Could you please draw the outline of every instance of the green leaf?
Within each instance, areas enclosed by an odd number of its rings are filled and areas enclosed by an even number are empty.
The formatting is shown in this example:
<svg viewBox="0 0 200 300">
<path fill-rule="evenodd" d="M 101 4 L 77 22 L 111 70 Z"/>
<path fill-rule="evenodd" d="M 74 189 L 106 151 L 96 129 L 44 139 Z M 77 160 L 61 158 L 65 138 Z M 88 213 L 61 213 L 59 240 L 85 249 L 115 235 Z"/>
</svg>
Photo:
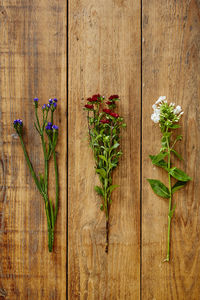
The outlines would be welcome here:
<svg viewBox="0 0 200 300">
<path fill-rule="evenodd" d="M 104 209 L 103 204 L 100 205 L 100 210 L 103 211 Z"/>
<path fill-rule="evenodd" d="M 157 166 L 161 167 L 166 170 L 168 171 L 168 167 L 167 162 L 163 160 L 163 159 L 156 163 L 152 161 L 156 161 L 154 159 L 155 156 L 151 155 L 149 155 L 150 159 L 151 159 L 153 164 Z"/>
<path fill-rule="evenodd" d="M 94 188 L 97 193 L 101 196 L 104 197 L 104 192 L 102 188 L 98 186 L 95 186 Z"/>
<path fill-rule="evenodd" d="M 99 155 L 99 159 L 100 158 L 106 162 L 107 163 L 106 157 L 102 155 Z"/>
<path fill-rule="evenodd" d="M 156 165 L 158 163 L 166 157 L 168 153 L 166 152 L 162 152 L 157 155 L 151 156 L 150 157 L 152 161 L 152 163 Z"/>
<path fill-rule="evenodd" d="M 172 151 L 180 160 L 184 160 L 183 159 L 179 153 L 173 149 L 171 149 L 171 153 Z"/>
<path fill-rule="evenodd" d="M 169 190 L 161 181 L 152 179 L 147 179 L 151 186 L 151 187 L 155 193 L 156 194 L 159 196 L 164 197 L 162 198 L 167 198 L 167 200 L 170 196 Z"/>
<path fill-rule="evenodd" d="M 96 173 L 100 174 L 105 180 L 107 173 L 106 175 L 106 171 L 102 168 L 100 169 L 96 169 Z"/>
<path fill-rule="evenodd" d="M 176 137 L 176 141 L 182 140 L 183 136 L 181 135 L 179 135 Z"/>
<path fill-rule="evenodd" d="M 174 193 L 178 190 L 184 187 L 187 182 L 185 181 L 177 181 L 172 188 L 172 193 Z"/>
<path fill-rule="evenodd" d="M 114 142 L 116 143 L 111 147 L 111 150 L 118 148 L 120 145 L 118 142 Z"/>
<path fill-rule="evenodd" d="M 180 125 L 176 124 L 173 124 L 169 126 L 169 128 L 174 129 L 180 128 Z"/>
<path fill-rule="evenodd" d="M 176 206 L 176 205 L 175 203 L 172 209 L 169 213 L 168 215 L 170 218 L 170 220 L 173 216 Z"/>
<path fill-rule="evenodd" d="M 188 181 L 193 179 L 186 174 L 186 173 L 179 169 L 175 167 L 169 170 L 169 174 L 174 177 L 174 178 L 178 180 L 187 182 Z"/>
<path fill-rule="evenodd" d="M 168 138 L 172 135 L 172 132 L 171 132 L 167 131 L 169 132 L 164 132 L 163 135 L 163 137 Z"/>
<path fill-rule="evenodd" d="M 108 187 L 107 192 L 113 193 L 111 192 L 118 187 L 120 186 L 118 185 L 112 185 Z"/>
</svg>

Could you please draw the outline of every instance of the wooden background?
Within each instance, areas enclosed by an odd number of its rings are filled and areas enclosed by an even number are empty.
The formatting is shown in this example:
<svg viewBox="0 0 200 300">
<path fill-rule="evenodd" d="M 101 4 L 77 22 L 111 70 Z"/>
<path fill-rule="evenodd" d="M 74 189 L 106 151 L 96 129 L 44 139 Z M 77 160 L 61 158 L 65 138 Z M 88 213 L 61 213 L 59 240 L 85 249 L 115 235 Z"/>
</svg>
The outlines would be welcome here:
<svg viewBox="0 0 200 300">
<path fill-rule="evenodd" d="M 0 289 L 0 299 L 19 300 L 58 299 L 67 299 L 112 300 L 124 299 L 137 300 L 200 300 L 200 207 L 199 203 L 200 185 L 199 179 L 200 175 L 200 75 L 200 1 L 150 0 L 49 0 L 0 0 L 0 7 Z M 105 235 L 105 219 L 99 208 L 99 199 L 92 188 L 99 179 L 95 176 L 92 152 L 88 147 L 86 117 L 82 109 L 86 97 L 99 92 L 107 96 L 116 93 L 120 95 L 119 111 L 125 118 L 127 126 L 122 139 L 122 149 L 124 154 L 114 176 L 115 183 L 121 187 L 113 193 L 113 203 L 111 209 L 110 246 L 108 255 L 104 253 Z M 59 98 L 59 106 L 56 116 L 60 134 L 58 148 L 61 194 L 54 253 L 49 254 L 47 248 L 46 219 L 42 200 L 34 185 L 26 165 L 19 141 L 12 127 L 13 120 L 19 117 L 25 121 L 25 139 L 33 164 L 38 172 L 43 168 L 41 149 L 33 125 L 33 99 L 36 95 L 43 105 L 51 97 Z M 161 263 L 166 253 L 166 242 L 168 203 L 153 194 L 145 178 L 161 178 L 164 182 L 167 178 L 161 169 L 153 168 L 147 155 L 156 153 L 160 146 L 160 132 L 150 119 L 153 102 L 161 95 L 165 95 L 172 101 L 183 106 L 185 112 L 182 123 L 183 140 L 178 147 L 186 161 L 179 163 L 193 179 L 183 191 L 179 191 L 173 200 L 178 205 L 172 223 L 171 263 Z"/>
</svg>

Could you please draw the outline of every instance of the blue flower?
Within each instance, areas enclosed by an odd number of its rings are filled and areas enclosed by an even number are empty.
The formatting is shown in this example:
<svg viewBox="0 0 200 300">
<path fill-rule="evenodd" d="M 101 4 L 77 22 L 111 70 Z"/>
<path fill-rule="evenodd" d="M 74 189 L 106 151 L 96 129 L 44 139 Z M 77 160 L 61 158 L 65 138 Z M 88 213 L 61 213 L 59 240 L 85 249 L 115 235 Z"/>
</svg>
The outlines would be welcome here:
<svg viewBox="0 0 200 300">
<path fill-rule="evenodd" d="M 46 105 L 45 103 L 42 107 L 43 110 L 46 109 Z"/>
<path fill-rule="evenodd" d="M 52 126 L 47 125 L 45 128 L 47 131 L 50 130 L 52 130 Z"/>
<path fill-rule="evenodd" d="M 55 109 L 57 107 L 57 103 L 54 102 L 53 105 Z"/>
<path fill-rule="evenodd" d="M 53 100 L 51 99 L 49 99 L 49 104 L 53 104 Z"/>
<path fill-rule="evenodd" d="M 38 98 L 34 98 L 34 102 L 38 102 Z"/>
<path fill-rule="evenodd" d="M 23 121 L 21 119 L 17 119 L 15 120 L 14 120 L 13 124 L 17 126 L 17 125 L 22 126 L 23 125 Z"/>
<path fill-rule="evenodd" d="M 54 102 L 58 103 L 56 102 L 58 101 L 57 98 L 54 98 Z"/>
<path fill-rule="evenodd" d="M 52 123 L 50 122 L 48 122 L 46 127 L 44 128 L 48 131 L 49 130 L 52 130 Z"/>
<path fill-rule="evenodd" d="M 20 135 L 22 134 L 23 125 L 23 121 L 20 119 L 16 119 L 15 121 L 14 119 L 13 125 L 15 129 L 19 136 Z"/>
<path fill-rule="evenodd" d="M 53 125 L 52 128 L 52 129 L 57 130 L 58 130 L 59 127 L 57 125 Z"/>
<path fill-rule="evenodd" d="M 49 108 L 52 106 L 48 103 L 47 106 Z"/>
</svg>

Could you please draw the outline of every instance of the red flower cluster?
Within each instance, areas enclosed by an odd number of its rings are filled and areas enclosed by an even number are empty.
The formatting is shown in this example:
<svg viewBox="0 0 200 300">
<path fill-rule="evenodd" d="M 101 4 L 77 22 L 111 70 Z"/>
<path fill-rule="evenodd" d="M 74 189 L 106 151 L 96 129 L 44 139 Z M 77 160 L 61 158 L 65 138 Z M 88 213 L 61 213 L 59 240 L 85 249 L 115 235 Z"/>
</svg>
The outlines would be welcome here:
<svg viewBox="0 0 200 300">
<path fill-rule="evenodd" d="M 99 121 L 104 124 L 109 124 L 111 122 L 108 120 L 103 119 Z"/>
<path fill-rule="evenodd" d="M 103 109 L 103 113 L 104 111 L 105 113 L 110 115 L 111 116 L 115 118 L 118 118 L 119 116 L 119 115 L 113 112 L 109 109 Z"/>
<path fill-rule="evenodd" d="M 113 112 L 109 109 L 103 109 L 103 113 L 104 112 L 107 114 L 109 114 Z"/>
<path fill-rule="evenodd" d="M 94 106 L 93 105 L 89 105 L 87 104 L 86 103 L 85 108 L 90 109 L 94 109 Z"/>
<path fill-rule="evenodd" d="M 114 103 L 111 101 L 107 101 L 106 104 L 108 105 L 112 105 Z"/>
<path fill-rule="evenodd" d="M 115 118 L 118 118 L 120 116 L 116 113 L 112 113 L 114 112 L 110 113 L 111 116 Z"/>
<path fill-rule="evenodd" d="M 117 95 L 112 95 L 108 98 L 110 99 L 108 100 L 119 99 L 119 96 Z"/>
<path fill-rule="evenodd" d="M 87 101 L 92 102 L 98 102 L 100 97 L 102 96 L 100 94 L 96 94 L 91 97 L 87 99 Z"/>
</svg>

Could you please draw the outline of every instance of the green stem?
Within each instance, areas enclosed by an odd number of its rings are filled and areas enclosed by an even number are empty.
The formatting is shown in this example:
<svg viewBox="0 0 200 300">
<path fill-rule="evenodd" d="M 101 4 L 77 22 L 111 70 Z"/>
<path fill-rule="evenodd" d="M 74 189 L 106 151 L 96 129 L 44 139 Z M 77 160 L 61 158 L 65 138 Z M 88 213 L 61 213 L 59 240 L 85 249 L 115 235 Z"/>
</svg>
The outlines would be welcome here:
<svg viewBox="0 0 200 300">
<path fill-rule="evenodd" d="M 54 236 L 54 228 L 53 228 L 50 216 L 50 211 L 48 195 L 47 194 L 44 196 L 45 206 L 45 210 L 47 219 L 48 235 L 48 244 L 49 252 L 52 252 L 53 248 Z"/>
<path fill-rule="evenodd" d="M 24 154 L 26 160 L 32 176 L 39 191 L 42 195 L 43 195 L 41 187 L 38 179 L 36 175 L 32 165 L 31 163 L 27 152 L 25 146 L 21 135 L 19 135 L 20 140 Z"/>
<path fill-rule="evenodd" d="M 171 180 L 171 176 L 168 171 L 169 188 L 170 197 L 169 200 L 169 204 L 168 221 L 168 237 L 167 250 L 167 254 L 166 261 L 169 262 L 170 258 L 170 240 L 171 224 L 171 213 L 172 199 L 172 195 Z M 171 159 L 170 154 L 171 150 L 169 144 L 169 138 L 167 138 L 168 155 L 168 169 L 170 169 L 171 163 Z"/>
<path fill-rule="evenodd" d="M 54 224 L 56 221 L 58 211 L 59 199 L 59 184 L 58 169 L 57 161 L 56 156 L 55 149 L 54 147 L 53 154 L 54 164 L 55 172 L 56 188 L 56 200 L 55 207 L 54 220 Z"/>
<path fill-rule="evenodd" d="M 43 151 L 45 163 L 45 174 L 44 178 L 45 190 L 45 194 L 49 193 L 48 192 L 48 159 L 47 155 L 46 146 L 44 139 L 44 137 L 43 132 L 41 136 L 42 144 Z"/>
<path fill-rule="evenodd" d="M 35 112 L 37 123 L 40 133 L 41 133 L 41 128 L 38 116 L 38 111 L 36 105 L 35 108 Z"/>
</svg>

